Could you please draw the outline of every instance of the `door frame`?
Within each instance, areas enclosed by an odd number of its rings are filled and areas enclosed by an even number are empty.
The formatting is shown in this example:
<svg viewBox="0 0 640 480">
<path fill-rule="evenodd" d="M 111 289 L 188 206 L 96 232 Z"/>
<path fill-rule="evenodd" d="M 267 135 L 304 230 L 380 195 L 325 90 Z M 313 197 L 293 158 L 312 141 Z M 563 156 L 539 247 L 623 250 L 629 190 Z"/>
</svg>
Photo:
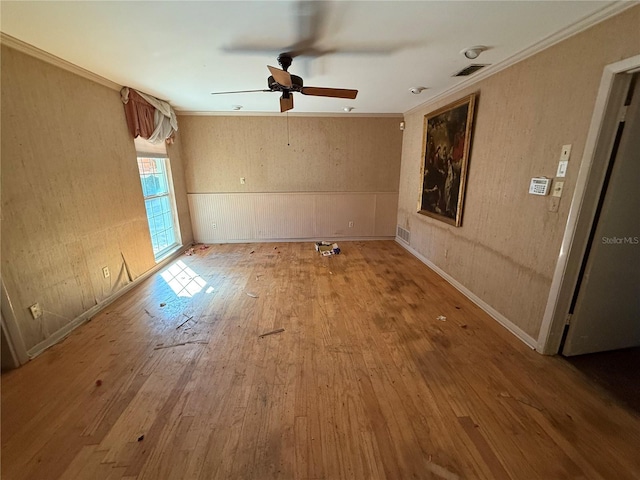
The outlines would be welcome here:
<svg viewBox="0 0 640 480">
<path fill-rule="evenodd" d="M 638 70 L 640 66 L 640 54 L 605 66 L 602 76 L 586 141 L 583 155 L 573 195 L 562 241 L 541 326 L 536 349 L 540 353 L 550 355 L 558 355 L 571 303 L 579 277 L 580 270 L 586 251 L 589 233 L 592 227 L 606 172 L 624 99 L 630 79 L 626 74 Z"/>
</svg>

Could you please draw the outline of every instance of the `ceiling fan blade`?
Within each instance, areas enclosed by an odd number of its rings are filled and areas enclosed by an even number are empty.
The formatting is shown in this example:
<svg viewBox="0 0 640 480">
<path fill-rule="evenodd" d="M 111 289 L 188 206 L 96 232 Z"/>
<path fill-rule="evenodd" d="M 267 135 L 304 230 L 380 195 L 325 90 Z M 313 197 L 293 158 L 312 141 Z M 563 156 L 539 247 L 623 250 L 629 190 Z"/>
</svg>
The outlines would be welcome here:
<svg viewBox="0 0 640 480">
<path fill-rule="evenodd" d="M 211 95 L 230 94 L 244 93 L 263 92 L 271 92 L 271 90 L 267 89 L 260 89 L 256 90 L 249 90 L 237 91 L 217 92 L 211 92 Z"/>
<path fill-rule="evenodd" d="M 332 88 L 314 87 L 304 87 L 301 89 L 301 93 L 306 95 L 317 96 L 333 97 L 338 98 L 355 99 L 359 90 L 345 89 Z"/>
<path fill-rule="evenodd" d="M 277 67 L 268 66 L 268 68 L 277 83 L 281 85 L 286 87 L 290 87 L 293 85 L 292 82 L 291 75 L 287 72 L 283 70 L 276 68 Z"/>
<path fill-rule="evenodd" d="M 293 109 L 293 96 L 290 92 L 287 98 L 285 98 L 285 95 L 281 96 L 280 100 L 280 104 L 281 112 L 285 112 L 289 110 Z"/>
</svg>

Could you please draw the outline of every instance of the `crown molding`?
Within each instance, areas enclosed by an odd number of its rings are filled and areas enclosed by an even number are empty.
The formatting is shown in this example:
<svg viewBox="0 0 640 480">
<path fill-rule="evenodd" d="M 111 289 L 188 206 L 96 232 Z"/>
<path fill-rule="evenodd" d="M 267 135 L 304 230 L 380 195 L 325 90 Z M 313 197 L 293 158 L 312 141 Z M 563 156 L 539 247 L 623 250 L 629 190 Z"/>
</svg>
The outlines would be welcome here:
<svg viewBox="0 0 640 480">
<path fill-rule="evenodd" d="M 292 116 L 309 117 L 391 117 L 400 118 L 424 109 L 446 97 L 452 95 L 556 44 L 630 8 L 637 6 L 639 2 L 635 1 L 620 0 L 605 6 L 592 14 L 581 19 L 561 30 L 548 36 L 504 60 L 491 66 L 451 87 L 444 90 L 420 104 L 403 113 L 345 113 L 329 112 L 307 113 L 291 113 Z M 4 45 L 114 90 L 119 91 L 122 86 L 110 80 L 22 41 L 3 32 L 0 32 L 0 44 Z M 282 114 L 276 112 L 218 112 L 176 111 L 177 115 L 202 116 L 277 116 Z"/>
<path fill-rule="evenodd" d="M 347 118 L 351 117 L 368 118 L 402 118 L 405 116 L 401 113 L 354 113 L 322 112 L 290 112 L 288 116 L 295 117 L 324 117 Z M 210 112 L 202 111 L 186 111 L 176 110 L 177 116 L 204 116 L 245 117 L 272 117 L 285 116 L 279 112 L 252 112 L 248 111 L 242 112 L 219 112 L 214 111 Z"/>
<path fill-rule="evenodd" d="M 500 62 L 487 67 L 475 75 L 472 75 L 454 86 L 445 89 L 421 104 L 403 113 L 409 115 L 422 110 L 449 96 L 461 91 L 473 85 L 550 47 L 582 32 L 593 26 L 621 13 L 630 8 L 638 6 L 639 2 L 635 0 L 620 0 L 605 6 L 591 14 L 546 37 Z"/>
<path fill-rule="evenodd" d="M 2 32 L 0 32 L 0 44 L 16 50 L 20 52 L 43 61 L 84 78 L 114 90 L 119 91 L 122 86 L 110 80 L 49 53 Z"/>
</svg>

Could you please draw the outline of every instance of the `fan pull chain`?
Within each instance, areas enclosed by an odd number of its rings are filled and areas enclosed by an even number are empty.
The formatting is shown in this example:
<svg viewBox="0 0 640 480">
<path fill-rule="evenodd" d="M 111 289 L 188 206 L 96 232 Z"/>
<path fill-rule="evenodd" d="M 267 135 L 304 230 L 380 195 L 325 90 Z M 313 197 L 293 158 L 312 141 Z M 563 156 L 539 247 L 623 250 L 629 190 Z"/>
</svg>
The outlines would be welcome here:
<svg viewBox="0 0 640 480">
<path fill-rule="evenodd" d="M 287 145 L 290 146 L 289 133 L 289 114 L 287 110 L 286 114 L 287 128 Z"/>
</svg>

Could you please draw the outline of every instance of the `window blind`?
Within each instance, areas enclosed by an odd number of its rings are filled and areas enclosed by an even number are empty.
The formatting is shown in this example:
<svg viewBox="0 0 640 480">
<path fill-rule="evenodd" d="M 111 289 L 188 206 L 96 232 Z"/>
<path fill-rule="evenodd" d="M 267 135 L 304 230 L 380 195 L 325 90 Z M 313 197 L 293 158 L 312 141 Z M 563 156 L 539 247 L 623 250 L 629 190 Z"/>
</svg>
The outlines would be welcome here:
<svg viewBox="0 0 640 480">
<path fill-rule="evenodd" d="M 150 158 L 167 158 L 168 156 L 166 146 L 166 142 L 162 142 L 158 144 L 153 144 L 139 136 L 134 139 L 134 143 L 136 150 L 138 156 Z"/>
</svg>

